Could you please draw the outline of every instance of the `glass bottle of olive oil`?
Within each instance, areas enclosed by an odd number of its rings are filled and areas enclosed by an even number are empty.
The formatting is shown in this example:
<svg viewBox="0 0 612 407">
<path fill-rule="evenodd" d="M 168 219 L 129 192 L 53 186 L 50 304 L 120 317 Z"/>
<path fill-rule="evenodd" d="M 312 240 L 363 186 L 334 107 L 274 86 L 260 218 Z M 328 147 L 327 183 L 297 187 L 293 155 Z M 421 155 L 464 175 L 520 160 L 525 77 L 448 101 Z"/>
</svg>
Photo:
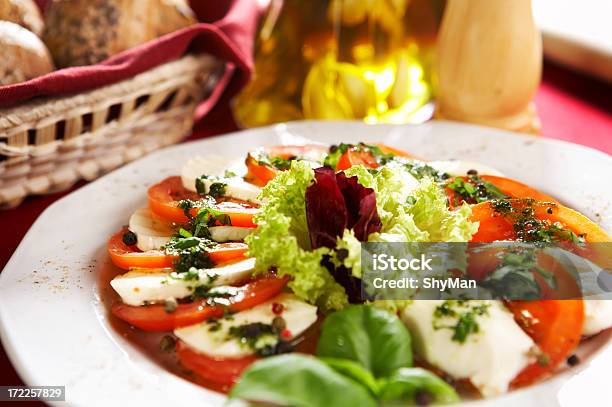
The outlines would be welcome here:
<svg viewBox="0 0 612 407">
<path fill-rule="evenodd" d="M 444 0 L 271 0 L 268 12 L 261 25 L 256 43 L 255 70 L 253 80 L 234 101 L 234 114 L 238 122 L 246 128 L 285 121 L 304 119 L 362 119 L 369 123 L 403 123 L 423 120 L 429 109 L 422 109 L 431 99 L 435 91 L 435 79 L 432 72 L 435 38 L 443 7 Z"/>
</svg>

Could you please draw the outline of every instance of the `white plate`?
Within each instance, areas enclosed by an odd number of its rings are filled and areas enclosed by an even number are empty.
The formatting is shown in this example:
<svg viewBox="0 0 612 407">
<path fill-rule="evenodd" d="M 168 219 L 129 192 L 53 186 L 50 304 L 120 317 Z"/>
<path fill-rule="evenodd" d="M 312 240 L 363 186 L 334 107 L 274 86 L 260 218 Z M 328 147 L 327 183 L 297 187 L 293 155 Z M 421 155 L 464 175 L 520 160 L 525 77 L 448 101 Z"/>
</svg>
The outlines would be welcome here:
<svg viewBox="0 0 612 407">
<path fill-rule="evenodd" d="M 416 126 L 370 126 L 355 122 L 299 122 L 251 130 L 167 148 L 121 168 L 78 190 L 50 206 L 33 225 L 0 276 L 0 337 L 11 360 L 24 381 L 31 385 L 65 385 L 69 404 L 84 406 L 130 405 L 165 406 L 221 405 L 225 400 L 222 395 L 208 391 L 164 370 L 110 327 L 96 287 L 96 269 L 108 263 L 105 247 L 106 238 L 126 222 L 131 211 L 144 205 L 147 186 L 171 174 L 178 174 L 184 160 L 193 155 L 241 155 L 261 144 L 298 143 L 307 139 L 331 143 L 364 141 L 371 142 L 380 141 L 431 159 L 462 158 L 486 163 L 515 178 L 560 198 L 612 231 L 612 191 L 609 187 L 609 177 L 612 172 L 612 158 L 604 153 L 572 144 L 478 127 L 442 122 L 434 122 Z M 474 404 L 499 406 L 596 405 L 586 400 L 601 400 L 609 394 L 609 379 L 612 375 L 612 346 L 607 346 L 611 335 L 608 331 L 583 347 L 586 359 L 580 366 L 541 384 L 485 402 L 479 401 Z"/>
</svg>

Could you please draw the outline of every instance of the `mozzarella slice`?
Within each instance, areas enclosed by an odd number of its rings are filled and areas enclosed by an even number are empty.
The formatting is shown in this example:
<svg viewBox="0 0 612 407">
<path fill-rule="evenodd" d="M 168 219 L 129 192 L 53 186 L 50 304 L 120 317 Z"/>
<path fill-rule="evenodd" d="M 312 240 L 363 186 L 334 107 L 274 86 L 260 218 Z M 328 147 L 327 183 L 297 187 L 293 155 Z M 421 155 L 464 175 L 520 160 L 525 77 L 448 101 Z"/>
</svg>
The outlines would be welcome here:
<svg viewBox="0 0 612 407">
<path fill-rule="evenodd" d="M 428 161 L 426 164 L 441 172 L 445 172 L 452 176 L 466 176 L 469 170 L 476 170 L 479 175 L 488 175 L 503 176 L 503 174 L 494 168 L 478 162 L 459 160 L 446 160 L 442 161 Z"/>
<path fill-rule="evenodd" d="M 224 163 L 228 162 L 224 158 L 222 162 L 219 158 L 209 157 L 205 158 L 197 157 L 190 160 L 184 165 L 181 175 L 182 182 L 184 187 L 192 191 L 196 192 L 195 179 L 203 175 L 211 176 L 213 179 L 204 179 L 204 185 L 207 192 L 211 184 L 217 182 L 221 182 L 227 185 L 225 192 L 225 196 L 241 200 L 255 203 L 259 203 L 257 198 L 261 191 L 261 188 L 246 182 L 238 176 L 229 178 L 224 177 Z"/>
<path fill-rule="evenodd" d="M 512 314 L 498 301 L 471 301 L 489 305 L 487 314 L 475 317 L 480 331 L 468 335 L 464 343 L 452 340 L 453 329 L 438 327 L 448 322 L 446 318 L 440 320 L 434 315 L 435 309 L 445 301 L 421 300 L 408 305 L 400 316 L 411 332 L 417 353 L 429 363 L 443 370 L 455 378 L 459 379 L 468 378 L 480 391 L 486 397 L 492 396 L 506 392 L 511 381 L 524 367 L 531 363 L 530 352 L 534 346 L 534 342 L 515 322 Z"/>
<path fill-rule="evenodd" d="M 217 286 L 234 284 L 248 279 L 255 264 L 255 258 L 251 258 L 216 268 L 199 270 L 197 279 L 186 279 L 168 269 L 156 269 L 152 270 L 142 269 L 135 269 L 114 278 L 111 282 L 111 286 L 121 297 L 125 304 L 137 306 L 152 302 L 159 302 L 171 299 L 178 299 L 187 297 L 193 293 L 197 286 Z"/>
<path fill-rule="evenodd" d="M 229 328 L 257 322 L 270 324 L 277 315 L 272 312 L 272 304 L 279 303 L 283 305 L 283 311 L 280 316 L 285 320 L 287 329 L 292 337 L 300 335 L 317 320 L 317 308 L 314 306 L 300 300 L 293 294 L 284 293 L 272 299 L 247 310 L 234 314 L 229 318 L 224 318 L 217 321 L 217 329 L 211 329 L 212 324 L 205 322 L 175 330 L 174 334 L 181 340 L 196 351 L 215 357 L 230 358 L 237 358 L 250 355 L 255 352 L 247 346 L 240 343 L 237 338 L 230 337 Z"/>
<path fill-rule="evenodd" d="M 588 336 L 594 335 L 608 328 L 612 327 L 612 299 L 604 300 L 586 299 L 584 300 L 585 314 L 585 319 L 583 329 L 583 335 Z"/>
<path fill-rule="evenodd" d="M 224 196 L 240 200 L 260 204 L 258 197 L 262 189 L 241 179 L 236 177 L 234 178 L 206 179 L 203 181 L 205 188 L 205 192 L 208 193 L 210 186 L 214 183 L 221 182 L 226 185 Z"/>
<path fill-rule="evenodd" d="M 209 228 L 211 235 L 212 240 L 217 242 L 240 241 L 244 240 L 248 234 L 255 230 L 252 228 L 248 228 L 228 226 L 215 226 Z"/>
<path fill-rule="evenodd" d="M 130 218 L 128 229 L 137 235 L 137 246 L 141 251 L 156 250 L 167 243 L 171 236 L 175 235 L 175 230 L 170 222 L 165 221 L 153 215 L 148 208 L 142 208 L 135 211 Z"/>
</svg>

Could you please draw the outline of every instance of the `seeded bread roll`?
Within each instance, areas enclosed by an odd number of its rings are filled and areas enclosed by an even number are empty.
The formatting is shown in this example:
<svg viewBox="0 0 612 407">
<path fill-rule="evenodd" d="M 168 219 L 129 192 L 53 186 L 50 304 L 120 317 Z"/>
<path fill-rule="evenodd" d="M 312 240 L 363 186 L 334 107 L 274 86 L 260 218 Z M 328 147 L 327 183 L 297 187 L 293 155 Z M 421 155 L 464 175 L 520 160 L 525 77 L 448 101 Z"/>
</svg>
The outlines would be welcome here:
<svg viewBox="0 0 612 407">
<path fill-rule="evenodd" d="M 20 82 L 40 76 L 53 71 L 54 67 L 49 53 L 46 47 L 40 39 L 32 32 L 14 23 L 6 21 L 0 21 L 0 48 L 2 55 L 0 59 L 0 86 L 7 85 Z"/>
<path fill-rule="evenodd" d="M 28 29 L 38 36 L 42 35 L 43 27 L 43 21 L 39 11 L 34 1 L 35 0 L 0 0 L 0 20 L 10 21 Z"/>
<path fill-rule="evenodd" d="M 113 55 L 163 35 L 194 24 L 197 20 L 185 0 L 52 0 L 45 13 L 45 29 L 43 38 L 50 50 L 56 64 L 60 67 L 95 64 Z"/>
</svg>

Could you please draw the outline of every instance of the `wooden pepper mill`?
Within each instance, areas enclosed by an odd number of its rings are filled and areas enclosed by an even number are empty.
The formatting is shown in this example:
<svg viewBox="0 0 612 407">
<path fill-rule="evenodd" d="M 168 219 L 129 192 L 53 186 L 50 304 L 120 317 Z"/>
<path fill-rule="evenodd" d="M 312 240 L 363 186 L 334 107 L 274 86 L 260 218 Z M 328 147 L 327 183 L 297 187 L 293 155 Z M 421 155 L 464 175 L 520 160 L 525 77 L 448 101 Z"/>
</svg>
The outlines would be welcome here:
<svg viewBox="0 0 612 407">
<path fill-rule="evenodd" d="M 534 22 L 530 0 L 448 0 L 440 31 L 438 46 L 438 65 L 439 87 L 437 99 L 436 118 L 463 121 L 522 132 L 539 133 L 540 123 L 535 106 L 532 100 L 541 78 L 542 60 L 541 36 Z"/>
</svg>

